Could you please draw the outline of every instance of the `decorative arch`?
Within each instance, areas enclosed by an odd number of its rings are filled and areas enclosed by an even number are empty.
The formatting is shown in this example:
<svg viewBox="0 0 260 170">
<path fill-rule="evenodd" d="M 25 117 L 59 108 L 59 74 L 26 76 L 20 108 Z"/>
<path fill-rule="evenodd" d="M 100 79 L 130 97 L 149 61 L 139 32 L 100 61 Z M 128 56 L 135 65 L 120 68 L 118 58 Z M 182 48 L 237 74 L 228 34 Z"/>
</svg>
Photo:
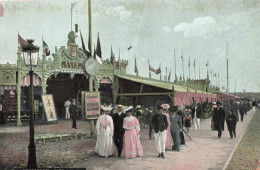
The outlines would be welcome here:
<svg viewBox="0 0 260 170">
<path fill-rule="evenodd" d="M 24 86 L 30 86 L 30 76 L 28 72 L 26 75 L 22 77 L 21 81 L 21 85 Z M 41 77 L 34 73 L 33 78 L 34 82 L 33 83 L 34 86 L 42 86 L 42 81 Z"/>
<path fill-rule="evenodd" d="M 104 84 L 112 84 L 112 81 L 110 77 L 102 77 L 99 81 L 99 83 Z"/>
</svg>

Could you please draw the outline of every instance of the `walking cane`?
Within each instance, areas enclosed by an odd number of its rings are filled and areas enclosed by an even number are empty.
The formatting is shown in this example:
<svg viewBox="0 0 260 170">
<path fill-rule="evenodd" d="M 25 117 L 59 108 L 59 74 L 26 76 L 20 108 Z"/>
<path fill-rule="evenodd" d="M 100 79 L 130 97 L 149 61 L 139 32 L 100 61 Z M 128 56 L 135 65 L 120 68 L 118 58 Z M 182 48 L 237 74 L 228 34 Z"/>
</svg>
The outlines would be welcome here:
<svg viewBox="0 0 260 170">
<path fill-rule="evenodd" d="M 192 139 L 183 128 L 182 131 L 184 131 L 187 136 L 192 140 Z"/>
</svg>

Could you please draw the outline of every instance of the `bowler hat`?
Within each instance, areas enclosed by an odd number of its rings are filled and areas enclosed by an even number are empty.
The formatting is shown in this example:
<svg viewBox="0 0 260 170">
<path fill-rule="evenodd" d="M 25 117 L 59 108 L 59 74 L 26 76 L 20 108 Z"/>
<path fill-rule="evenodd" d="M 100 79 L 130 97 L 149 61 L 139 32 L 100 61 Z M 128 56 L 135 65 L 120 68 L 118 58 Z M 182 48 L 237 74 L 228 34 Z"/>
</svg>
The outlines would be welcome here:
<svg viewBox="0 0 260 170">
<path fill-rule="evenodd" d="M 160 106 L 156 106 L 157 111 L 158 110 L 161 110 L 163 108 Z"/>
</svg>

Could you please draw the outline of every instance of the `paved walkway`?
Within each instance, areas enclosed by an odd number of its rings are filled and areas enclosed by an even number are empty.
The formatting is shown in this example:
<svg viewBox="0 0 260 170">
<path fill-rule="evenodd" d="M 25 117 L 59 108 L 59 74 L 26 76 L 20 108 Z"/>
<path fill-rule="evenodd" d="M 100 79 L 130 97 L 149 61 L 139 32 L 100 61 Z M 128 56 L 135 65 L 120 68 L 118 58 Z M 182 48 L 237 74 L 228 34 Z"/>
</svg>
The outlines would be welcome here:
<svg viewBox="0 0 260 170">
<path fill-rule="evenodd" d="M 185 136 L 186 141 L 186 145 L 181 148 L 180 152 L 171 151 L 171 150 L 165 152 L 166 159 L 158 158 L 157 156 L 158 154 L 155 148 L 154 140 L 148 140 L 148 129 L 141 129 L 141 141 L 143 146 L 144 152 L 144 156 L 133 159 L 127 159 L 115 157 L 110 157 L 106 159 L 95 156 L 85 161 L 79 162 L 72 167 L 84 167 L 88 169 L 93 169 L 97 170 L 102 169 L 119 169 L 117 170 L 126 169 L 133 169 L 137 170 L 142 169 L 155 169 L 162 170 L 160 169 L 191 170 L 216 169 L 222 169 L 226 165 L 229 160 L 231 154 L 232 154 L 243 135 L 255 112 L 251 111 L 246 115 L 245 114 L 244 122 L 238 122 L 237 127 L 237 137 L 234 139 L 229 139 L 229 133 L 225 124 L 225 130 L 222 134 L 222 136 L 219 140 L 217 137 L 217 131 L 210 130 L 211 119 L 201 120 L 201 128 L 199 131 L 195 131 L 194 128 L 191 129 L 189 135 L 191 136 L 192 140 Z"/>
</svg>

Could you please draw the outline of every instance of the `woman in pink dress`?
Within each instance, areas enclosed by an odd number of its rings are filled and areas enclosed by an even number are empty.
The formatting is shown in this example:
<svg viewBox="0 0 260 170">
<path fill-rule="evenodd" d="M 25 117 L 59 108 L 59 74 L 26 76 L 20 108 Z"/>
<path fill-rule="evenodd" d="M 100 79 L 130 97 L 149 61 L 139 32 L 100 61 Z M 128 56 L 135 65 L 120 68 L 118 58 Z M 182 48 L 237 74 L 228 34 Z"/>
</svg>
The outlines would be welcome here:
<svg viewBox="0 0 260 170">
<path fill-rule="evenodd" d="M 134 158 L 137 156 L 143 156 L 143 151 L 140 139 L 139 140 L 140 135 L 139 134 L 140 130 L 140 126 L 138 121 L 137 118 L 133 117 L 132 114 L 132 107 L 130 107 L 125 110 L 127 117 L 124 118 L 123 128 L 125 129 L 124 140 L 124 150 L 125 158 Z"/>
<path fill-rule="evenodd" d="M 171 125 L 169 113 L 167 113 L 167 108 L 168 110 L 169 106 L 168 104 L 164 104 L 160 106 L 163 108 L 162 112 L 165 116 L 166 115 L 168 123 L 167 133 L 166 140 L 166 146 L 165 144 L 166 149 L 170 149 L 169 148 L 171 149 L 174 144 L 173 139 L 171 135 L 170 129 Z"/>
</svg>

